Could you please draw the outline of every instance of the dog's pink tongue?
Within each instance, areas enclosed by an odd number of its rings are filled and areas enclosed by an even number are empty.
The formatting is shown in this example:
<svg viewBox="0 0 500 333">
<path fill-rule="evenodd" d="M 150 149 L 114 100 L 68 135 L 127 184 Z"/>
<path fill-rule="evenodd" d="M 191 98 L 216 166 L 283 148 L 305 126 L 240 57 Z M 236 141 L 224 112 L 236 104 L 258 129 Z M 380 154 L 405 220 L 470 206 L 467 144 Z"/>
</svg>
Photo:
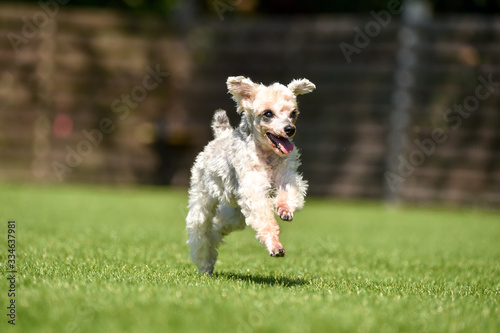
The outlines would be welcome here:
<svg viewBox="0 0 500 333">
<path fill-rule="evenodd" d="M 294 146 L 289 140 L 285 138 L 281 138 L 275 137 L 280 149 L 284 154 L 288 154 L 292 152 L 294 148 Z"/>
</svg>

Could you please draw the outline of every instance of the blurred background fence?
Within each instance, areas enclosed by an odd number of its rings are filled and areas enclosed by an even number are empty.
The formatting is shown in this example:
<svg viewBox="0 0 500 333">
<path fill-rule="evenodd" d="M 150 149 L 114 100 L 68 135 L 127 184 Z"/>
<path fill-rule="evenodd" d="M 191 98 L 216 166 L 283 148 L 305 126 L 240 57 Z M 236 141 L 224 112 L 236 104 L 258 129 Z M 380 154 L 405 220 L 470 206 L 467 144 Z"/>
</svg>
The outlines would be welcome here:
<svg viewBox="0 0 500 333">
<path fill-rule="evenodd" d="M 107 10 L 59 8 L 50 10 L 39 6 L 4 5 L 0 6 L 0 175 L 3 181 L 73 182 L 188 185 L 189 169 L 196 155 L 211 138 L 209 123 L 215 108 L 226 108 L 236 126 L 238 120 L 224 83 L 229 75 L 245 75 L 265 84 L 276 82 L 288 83 L 293 78 L 307 77 L 318 86 L 314 93 L 299 97 L 301 113 L 295 142 L 304 156 L 301 170 L 310 183 L 310 193 L 314 195 L 498 207 L 500 198 L 500 16 L 447 16 L 439 19 L 423 18 L 421 22 L 390 14 L 316 16 L 252 16 L 235 19 L 222 15 L 195 18 L 185 27 L 157 17 L 135 15 Z"/>
</svg>

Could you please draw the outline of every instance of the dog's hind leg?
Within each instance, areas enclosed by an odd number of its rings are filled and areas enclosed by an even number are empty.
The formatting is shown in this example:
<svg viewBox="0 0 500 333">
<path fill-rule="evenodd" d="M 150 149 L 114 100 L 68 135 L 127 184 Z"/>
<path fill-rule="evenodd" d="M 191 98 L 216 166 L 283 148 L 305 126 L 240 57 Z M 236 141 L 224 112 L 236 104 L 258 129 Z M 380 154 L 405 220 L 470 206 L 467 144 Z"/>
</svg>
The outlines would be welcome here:
<svg viewBox="0 0 500 333">
<path fill-rule="evenodd" d="M 215 263 L 217 259 L 217 252 L 216 248 L 220 241 L 216 236 L 213 229 L 213 219 L 216 212 L 217 200 L 211 197 L 201 189 L 195 189 L 191 188 L 190 193 L 189 206 L 190 210 L 186 219 L 186 228 L 189 234 L 187 243 L 190 247 L 190 258 L 196 265 L 202 274 L 207 273 L 212 276 Z"/>
<path fill-rule="evenodd" d="M 222 204 L 218 207 L 216 216 L 214 220 L 214 231 L 218 232 L 221 236 L 221 237 L 225 236 L 234 231 L 243 230 L 246 226 L 245 222 L 245 218 L 241 211 L 240 207 L 232 207 Z"/>
<path fill-rule="evenodd" d="M 245 228 L 245 220 L 243 215 L 238 207 L 231 207 L 221 204 L 217 208 L 215 216 L 212 221 L 207 221 L 202 223 L 203 227 L 198 229 L 202 230 L 199 232 L 194 228 L 188 228 L 190 235 L 188 242 L 191 247 L 191 257 L 193 261 L 198 267 L 201 273 L 208 273 L 212 276 L 214 267 L 218 256 L 218 249 L 222 242 L 223 237 L 236 230 L 241 230 Z M 208 216 L 208 213 L 204 218 L 211 218 L 213 215 Z"/>
</svg>

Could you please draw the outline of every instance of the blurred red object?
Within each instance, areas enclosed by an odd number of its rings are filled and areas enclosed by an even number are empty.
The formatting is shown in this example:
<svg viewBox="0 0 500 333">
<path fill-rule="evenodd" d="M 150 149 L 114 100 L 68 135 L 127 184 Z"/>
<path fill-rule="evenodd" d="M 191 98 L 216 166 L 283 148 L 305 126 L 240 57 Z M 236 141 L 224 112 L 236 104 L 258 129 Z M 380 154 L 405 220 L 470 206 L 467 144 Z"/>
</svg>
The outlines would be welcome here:
<svg viewBox="0 0 500 333">
<path fill-rule="evenodd" d="M 53 133 L 55 137 L 60 139 L 64 139 L 70 136 L 73 130 L 73 122 L 70 116 L 66 114 L 61 113 L 56 116 L 53 123 Z"/>
</svg>

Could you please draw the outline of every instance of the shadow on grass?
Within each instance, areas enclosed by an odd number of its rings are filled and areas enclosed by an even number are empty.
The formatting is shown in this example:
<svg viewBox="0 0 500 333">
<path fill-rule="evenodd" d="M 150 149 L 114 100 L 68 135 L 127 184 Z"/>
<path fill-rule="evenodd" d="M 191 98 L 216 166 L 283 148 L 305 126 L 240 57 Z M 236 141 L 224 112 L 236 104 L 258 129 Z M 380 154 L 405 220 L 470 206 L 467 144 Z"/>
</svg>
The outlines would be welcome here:
<svg viewBox="0 0 500 333">
<path fill-rule="evenodd" d="M 289 278 L 281 276 L 269 276 L 246 274 L 242 274 L 226 272 L 222 272 L 218 273 L 214 273 L 214 277 L 219 278 L 223 278 L 229 280 L 236 280 L 258 284 L 272 286 L 292 287 L 304 285 L 308 283 L 308 282 L 300 278 Z"/>
</svg>

